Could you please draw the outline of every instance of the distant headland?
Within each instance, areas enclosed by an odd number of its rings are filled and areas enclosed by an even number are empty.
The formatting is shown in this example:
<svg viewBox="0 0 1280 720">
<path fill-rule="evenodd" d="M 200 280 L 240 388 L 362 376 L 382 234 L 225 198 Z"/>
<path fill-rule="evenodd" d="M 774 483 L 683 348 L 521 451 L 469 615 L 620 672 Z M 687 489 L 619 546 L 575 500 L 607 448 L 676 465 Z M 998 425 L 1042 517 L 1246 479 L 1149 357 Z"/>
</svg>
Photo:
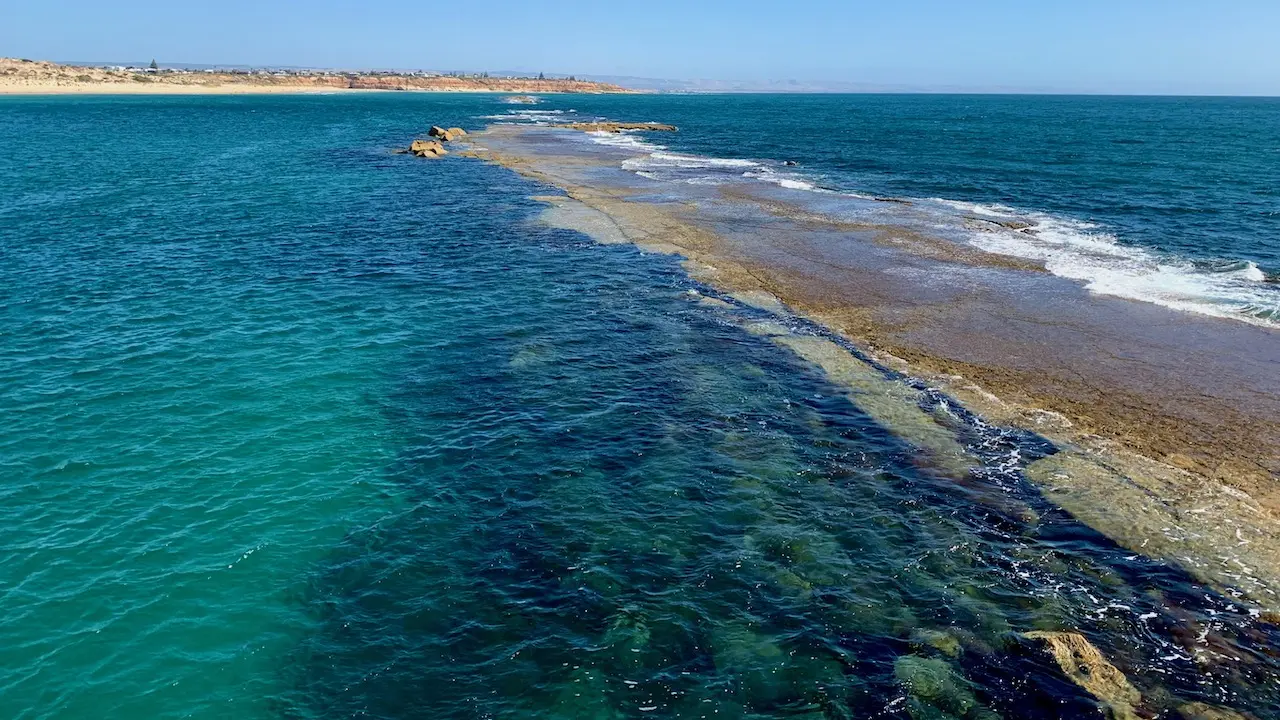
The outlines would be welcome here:
<svg viewBox="0 0 1280 720">
<path fill-rule="evenodd" d="M 446 74 L 424 71 L 362 71 L 295 69 L 185 69 L 160 67 L 153 61 L 149 66 L 80 66 L 22 59 L 0 58 L 0 94 L 199 94 L 277 93 L 359 91 L 496 92 L 523 93 L 628 93 L 639 92 L 618 85 L 567 78 L 492 76 L 488 74 Z"/>
</svg>

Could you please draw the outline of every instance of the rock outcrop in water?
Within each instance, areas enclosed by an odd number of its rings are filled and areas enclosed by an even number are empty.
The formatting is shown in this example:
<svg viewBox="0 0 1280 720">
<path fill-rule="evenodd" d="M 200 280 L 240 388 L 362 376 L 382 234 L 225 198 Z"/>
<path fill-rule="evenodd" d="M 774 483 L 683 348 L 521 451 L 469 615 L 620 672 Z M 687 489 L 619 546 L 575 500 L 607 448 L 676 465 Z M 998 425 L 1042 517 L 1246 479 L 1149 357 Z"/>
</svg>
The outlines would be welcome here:
<svg viewBox="0 0 1280 720">
<path fill-rule="evenodd" d="M 448 153 L 439 141 L 418 139 L 413 141 L 408 151 L 417 157 L 434 158 L 443 156 Z"/>
<path fill-rule="evenodd" d="M 1209 705 L 1201 702 L 1192 702 L 1178 708 L 1178 717 L 1184 720 L 1251 720 L 1251 717 L 1227 708 Z"/>
<path fill-rule="evenodd" d="M 1133 686 L 1125 675 L 1105 658 L 1099 650 L 1080 634 L 1072 632 L 1035 631 L 1024 633 L 1023 637 L 1034 643 L 1037 649 L 1056 664 L 1071 681 L 1089 693 L 1107 708 L 1109 717 L 1113 720 L 1138 720 L 1135 708 L 1142 700 L 1141 693 Z"/>
<path fill-rule="evenodd" d="M 639 122 L 576 122 L 553 125 L 553 127 L 577 130 L 585 132 L 598 132 L 619 133 L 623 131 L 652 131 L 675 132 L 679 129 L 670 124 Z"/>
<path fill-rule="evenodd" d="M 990 218 L 986 218 L 971 216 L 965 216 L 964 219 L 967 223 L 984 230 L 993 230 L 996 228 L 1000 228 L 1017 231 L 1022 231 L 1030 229 L 1035 226 L 1031 223 L 1015 220 L 1005 220 Z"/>
<path fill-rule="evenodd" d="M 417 157 L 436 158 L 449 154 L 442 143 L 457 140 L 467 135 L 466 131 L 458 127 L 454 127 L 446 129 L 438 126 L 432 126 L 427 134 L 433 139 L 417 139 L 413 141 L 409 148 L 398 152 L 412 154 Z"/>
<path fill-rule="evenodd" d="M 960 675 L 950 663 L 940 659 L 911 655 L 899 657 L 894 664 L 894 675 L 908 695 L 908 712 L 914 718 L 964 718 L 968 720 L 999 720 L 999 716 L 980 704 L 974 693 L 972 685 Z"/>
<path fill-rule="evenodd" d="M 438 126 L 432 126 L 428 134 L 431 136 L 447 142 L 459 139 L 467 134 L 465 130 L 455 127 L 446 129 Z"/>
</svg>

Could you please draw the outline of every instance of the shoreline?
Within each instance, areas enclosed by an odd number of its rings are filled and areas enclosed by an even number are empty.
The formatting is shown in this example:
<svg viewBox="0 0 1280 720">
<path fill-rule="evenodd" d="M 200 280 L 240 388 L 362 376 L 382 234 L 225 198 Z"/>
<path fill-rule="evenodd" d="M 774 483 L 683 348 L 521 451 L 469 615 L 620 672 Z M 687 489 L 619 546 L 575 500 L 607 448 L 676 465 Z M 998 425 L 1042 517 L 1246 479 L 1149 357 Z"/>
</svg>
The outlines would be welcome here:
<svg viewBox="0 0 1280 720">
<path fill-rule="evenodd" d="M 129 85 L 123 83 L 7 85 L 0 79 L 0 96 L 93 96 L 178 95 L 330 94 L 374 94 L 395 93 L 418 94 L 529 94 L 543 96 L 582 94 L 582 92 L 515 89 L 498 89 L 475 87 L 355 87 L 319 85 L 223 84 L 138 83 Z M 634 94 L 633 91 L 594 91 L 589 94 Z"/>
<path fill-rule="evenodd" d="M 968 254 L 941 258 L 936 242 L 918 242 L 890 228 L 846 228 L 777 198 L 718 191 L 697 204 L 654 201 L 647 196 L 658 185 L 625 175 L 606 159 L 579 151 L 546 130 L 493 125 L 473 140 L 470 154 L 561 189 L 568 198 L 537 198 L 550 204 L 547 222 L 583 232 L 602 242 L 632 242 L 650 251 L 679 255 L 690 277 L 783 319 L 794 314 L 827 329 L 879 365 L 928 384 L 992 424 L 1028 431 L 1056 445 L 1057 452 L 1022 465 L 1022 473 L 1047 499 L 1127 549 L 1180 566 L 1195 577 L 1239 598 L 1242 593 L 1263 612 L 1280 611 L 1280 498 L 1267 450 L 1280 431 L 1266 409 L 1280 397 L 1257 395 L 1253 408 L 1236 408 L 1249 390 L 1232 391 L 1227 381 L 1254 378 L 1267 367 L 1266 356 L 1238 361 L 1178 346 L 1183 333 L 1201 334 L 1215 344 L 1263 339 L 1273 352 L 1280 340 L 1269 330 L 1212 318 L 1193 317 L 1132 301 L 1092 297 L 1070 282 L 1029 267 L 999 267 L 1004 261 Z M 913 395 L 837 344 L 765 328 L 762 332 L 848 387 L 855 403 L 928 455 L 942 471 L 961 477 L 972 464 L 935 418 L 922 417 Z M 940 294 L 897 279 L 881 265 L 889 255 L 918 272 L 961 277 Z M 761 209 L 769 224 L 744 229 L 706 209 L 716 203 Z M 829 250 L 832 237 L 857 239 L 857 248 L 840 253 Z M 1058 307 L 1076 309 L 1080 318 L 1052 314 Z M 1129 322 L 1148 324 L 1129 337 Z M 1024 286 L 1000 289 L 1001 281 Z"/>
<path fill-rule="evenodd" d="M 314 87 L 238 86 L 211 86 L 166 84 L 129 86 L 121 84 L 103 84 L 99 85 L 46 85 L 17 87 L 0 85 L 0 96 L 123 96 L 146 95 L 238 95 L 261 94 L 320 94 L 365 92 L 376 93 L 393 91 L 386 90 L 325 87 Z"/>
<path fill-rule="evenodd" d="M 462 87 L 356 87 L 309 85 L 229 84 L 214 85 L 163 83 L 127 85 L 123 83 L 72 84 L 6 85 L 0 82 L 0 96 L 81 96 L 85 95 L 114 96 L 139 95 L 240 95 L 263 94 L 331 94 L 342 93 L 369 94 L 392 93 L 425 94 L 534 94 L 538 95 L 583 94 L 578 92 L 517 89 L 502 89 Z M 630 90 L 592 92 L 592 94 L 632 94 Z"/>
<path fill-rule="evenodd" d="M 0 95 L 31 95 L 268 94 L 321 93 L 357 91 L 455 92 L 535 94 L 625 94 L 638 92 L 616 85 L 585 80 L 445 75 L 418 73 L 390 73 L 311 71 L 296 73 L 150 70 L 71 66 L 47 62 L 0 58 Z"/>
</svg>

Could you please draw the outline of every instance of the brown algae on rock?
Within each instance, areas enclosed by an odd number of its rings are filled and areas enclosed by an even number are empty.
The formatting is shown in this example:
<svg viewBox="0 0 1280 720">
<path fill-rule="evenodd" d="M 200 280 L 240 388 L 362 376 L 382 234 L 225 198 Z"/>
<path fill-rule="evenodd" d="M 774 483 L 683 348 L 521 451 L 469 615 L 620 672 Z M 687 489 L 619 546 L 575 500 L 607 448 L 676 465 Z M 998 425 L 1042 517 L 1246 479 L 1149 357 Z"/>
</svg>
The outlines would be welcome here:
<svg viewBox="0 0 1280 720">
<path fill-rule="evenodd" d="M 1113 720 L 1137 720 L 1138 716 L 1134 709 L 1142 702 L 1142 696 L 1123 673 L 1113 665 L 1082 635 L 1072 632 L 1035 631 L 1022 635 L 1039 646 L 1042 652 L 1058 666 L 1067 678 L 1104 704 L 1107 710 L 1107 716 Z"/>
<path fill-rule="evenodd" d="M 1026 477 L 1043 489 L 1046 497 L 1081 521 L 1134 551 L 1179 565 L 1200 580 L 1271 611 L 1280 607 L 1274 588 L 1280 587 L 1280 524 L 1271 513 L 1235 488 L 1139 455 L 1113 442 L 1103 442 L 1069 415 L 1035 406 L 1035 398 L 1008 394 L 1002 385 L 999 398 L 962 374 L 964 368 L 938 370 L 938 359 L 895 346 L 868 344 L 868 338 L 881 338 L 874 310 L 844 303 L 830 306 L 801 301 L 804 278 L 755 264 L 730 241 L 697 222 L 687 204 L 642 202 L 628 199 L 635 192 L 623 187 L 590 188 L 577 179 L 584 170 L 605 167 L 609 163 L 582 156 L 543 155 L 521 146 L 521 133 L 539 132 L 525 128 L 495 127 L 486 132 L 486 139 L 517 148 L 516 154 L 479 148 L 474 155 L 564 190 L 569 197 L 545 198 L 555 209 L 543 214 L 544 223 L 584 232 L 602 243 L 631 242 L 648 251 L 678 255 L 690 277 L 718 288 L 724 297 L 785 319 L 793 312 L 829 328 L 861 351 L 856 355 L 829 338 L 785 331 L 785 323 L 737 318 L 722 299 L 704 301 L 750 331 L 786 347 L 846 388 L 852 402 L 895 435 L 921 450 L 923 463 L 955 478 L 967 478 L 978 463 L 955 433 L 954 419 L 922 409 L 919 392 L 860 357 L 924 380 L 990 422 L 1028 429 L 1055 443 L 1057 452 L 1024 468 Z"/>
<path fill-rule="evenodd" d="M 966 475 L 976 463 L 956 438 L 954 432 L 941 425 L 919 406 L 919 392 L 886 377 L 882 371 L 862 361 L 828 338 L 796 334 L 779 321 L 749 321 L 742 324 L 747 331 L 770 338 L 825 371 L 831 379 L 848 389 L 852 402 L 891 432 L 928 453 L 928 464 L 947 474 Z M 614 217 L 571 197 L 555 196 L 539 196 L 535 199 L 551 204 L 540 216 L 540 221 L 550 226 L 579 231 L 604 244 L 631 243 L 631 239 Z M 787 314 L 787 309 L 776 296 L 762 290 L 742 290 L 731 294 L 733 299 L 751 307 L 777 314 Z"/>
<path fill-rule="evenodd" d="M 1268 610 L 1280 606 L 1280 599 L 1275 595 L 1275 580 L 1280 574 L 1280 533 L 1267 513 L 1243 493 L 1211 480 L 1192 482 L 1189 473 L 1132 454 L 1114 450 L 1107 455 L 1068 445 L 1057 453 L 1028 465 L 1024 473 L 1057 505 L 1130 550 L 1178 564 L 1200 580 L 1224 588 L 1237 588 Z"/>
<path fill-rule="evenodd" d="M 908 711 L 912 717 L 922 720 L 944 720 L 948 718 L 971 720 L 1000 720 L 999 715 L 980 704 L 969 682 L 962 677 L 950 663 L 939 658 L 929 658 L 913 655 L 898 657 L 894 664 L 894 675 L 908 695 Z"/>
</svg>

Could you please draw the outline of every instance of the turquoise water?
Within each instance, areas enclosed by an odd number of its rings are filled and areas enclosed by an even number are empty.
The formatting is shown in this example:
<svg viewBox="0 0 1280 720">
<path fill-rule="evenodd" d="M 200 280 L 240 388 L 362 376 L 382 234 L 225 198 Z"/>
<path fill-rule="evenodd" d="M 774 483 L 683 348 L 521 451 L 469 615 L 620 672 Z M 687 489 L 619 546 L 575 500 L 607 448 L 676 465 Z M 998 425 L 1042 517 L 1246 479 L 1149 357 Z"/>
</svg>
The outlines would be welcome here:
<svg viewBox="0 0 1280 720">
<path fill-rule="evenodd" d="M 1195 699 L 1280 718 L 1279 630 L 1173 569 L 1124 552 L 1047 504 L 1002 462 L 1015 448 L 1030 458 L 1053 450 L 1035 439 L 954 420 L 985 466 L 962 482 L 929 468 L 814 370 L 768 340 L 748 334 L 724 312 L 693 302 L 677 261 L 536 224 L 541 187 L 498 168 L 459 158 L 430 163 L 388 152 L 432 123 L 476 127 L 507 108 L 492 97 L 392 96 L 6 99 L 0 105 L 0 313 L 0 464 L 4 478 L 0 511 L 0 715 L 16 718 L 947 717 L 1097 717 L 1097 708 L 1015 635 L 1031 629 L 1080 629 L 1132 678 L 1155 713 Z M 570 100 L 639 103 L 664 119 L 706 99 Z"/>
</svg>

